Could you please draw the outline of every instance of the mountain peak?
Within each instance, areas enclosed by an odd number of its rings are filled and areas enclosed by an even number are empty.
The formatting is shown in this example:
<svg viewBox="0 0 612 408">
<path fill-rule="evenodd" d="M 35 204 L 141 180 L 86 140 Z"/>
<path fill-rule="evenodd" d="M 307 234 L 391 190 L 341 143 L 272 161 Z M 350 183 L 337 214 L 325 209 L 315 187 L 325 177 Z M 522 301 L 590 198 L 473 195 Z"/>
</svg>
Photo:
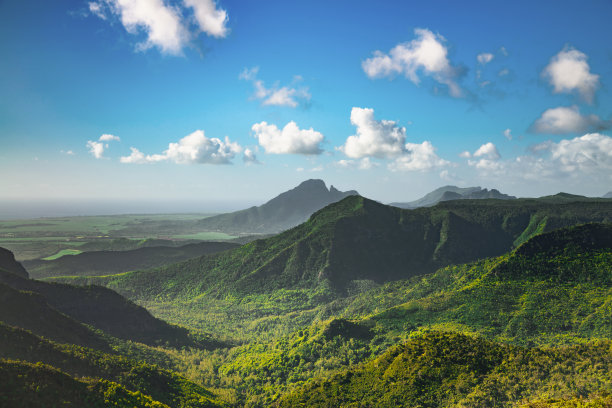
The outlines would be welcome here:
<svg viewBox="0 0 612 408">
<path fill-rule="evenodd" d="M 297 186 L 280 194 L 259 207 L 254 207 L 244 210 L 212 217 L 199 221 L 201 227 L 208 229 L 242 233 L 274 233 L 291 228 L 307 220 L 315 212 L 328 205 L 339 201 L 348 196 L 359 194 L 353 190 L 342 192 L 332 186 L 328 189 L 324 181 L 320 179 L 309 179 L 302 182 Z"/>
<path fill-rule="evenodd" d="M 317 191 L 317 190 L 329 192 L 324 181 L 320 179 L 309 179 L 302 182 L 296 187 L 293 189 L 288 191 L 299 190 L 310 190 Z"/>
</svg>

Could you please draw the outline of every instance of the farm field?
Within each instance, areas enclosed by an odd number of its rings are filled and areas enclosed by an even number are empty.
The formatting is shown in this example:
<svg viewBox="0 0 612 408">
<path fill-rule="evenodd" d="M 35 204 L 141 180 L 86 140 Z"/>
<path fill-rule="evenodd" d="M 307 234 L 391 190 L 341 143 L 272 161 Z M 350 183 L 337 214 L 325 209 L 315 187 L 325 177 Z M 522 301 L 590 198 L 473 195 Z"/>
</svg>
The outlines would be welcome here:
<svg viewBox="0 0 612 408">
<path fill-rule="evenodd" d="M 117 248 L 116 240 L 124 238 L 134 241 L 149 239 L 160 239 L 179 242 L 190 240 L 230 240 L 237 236 L 216 232 L 199 231 L 194 225 L 196 221 L 209 217 L 211 214 L 194 214 L 166 214 L 91 216 L 28 219 L 0 221 L 0 246 L 11 250 L 18 260 L 28 260 L 44 258 L 51 260 L 66 255 L 82 252 L 81 245 L 88 243 L 98 243 L 98 250 L 105 250 L 105 243 L 113 241 L 115 245 L 108 245 L 108 249 L 131 249 L 127 244 L 125 248 Z"/>
</svg>

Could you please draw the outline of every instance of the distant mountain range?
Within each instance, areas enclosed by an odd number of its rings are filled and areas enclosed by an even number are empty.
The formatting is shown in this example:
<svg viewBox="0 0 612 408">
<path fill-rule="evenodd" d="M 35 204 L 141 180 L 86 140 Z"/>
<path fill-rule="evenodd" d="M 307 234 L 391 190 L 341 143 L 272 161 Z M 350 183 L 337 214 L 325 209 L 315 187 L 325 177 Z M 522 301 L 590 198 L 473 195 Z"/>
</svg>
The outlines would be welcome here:
<svg viewBox="0 0 612 408">
<path fill-rule="evenodd" d="M 420 199 L 410 202 L 398 202 L 390 203 L 389 205 L 401 208 L 408 209 L 433 206 L 440 202 L 453 200 L 468 199 L 500 199 L 505 200 L 516 199 L 516 197 L 504 194 L 495 189 L 490 190 L 479 187 L 468 187 L 462 188 L 454 186 L 444 186 L 429 193 Z"/>
<path fill-rule="evenodd" d="M 235 294 L 240 296 L 277 290 L 306 288 L 320 290 L 332 297 L 343 296 L 355 285 L 363 281 L 382 283 L 432 272 L 441 267 L 503 254 L 541 232 L 588 222 L 609 222 L 612 218 L 612 204 L 603 199 L 573 198 L 552 196 L 545 199 L 481 200 L 474 202 L 459 200 L 444 202 L 434 207 L 404 210 L 358 196 L 352 196 L 318 211 L 304 224 L 267 239 L 255 241 L 236 249 L 216 255 L 210 255 L 161 268 L 109 277 L 78 278 L 75 282 L 107 285 L 134 300 L 148 300 L 151 293 L 168 298 L 188 298 L 200 293 Z"/>
<path fill-rule="evenodd" d="M 305 221 L 315 212 L 328 205 L 351 195 L 358 195 L 358 192 L 353 190 L 342 192 L 332 186 L 328 189 L 322 179 L 311 179 L 303 182 L 296 187 L 281 194 L 260 206 L 256 206 L 243 210 L 219 215 L 204 219 L 198 222 L 197 227 L 208 230 L 219 230 L 234 233 L 258 233 L 263 234 L 276 233 L 293 227 Z"/>
<path fill-rule="evenodd" d="M 612 198 L 612 191 L 609 192 L 602 196 L 604 197 L 601 198 Z"/>
</svg>

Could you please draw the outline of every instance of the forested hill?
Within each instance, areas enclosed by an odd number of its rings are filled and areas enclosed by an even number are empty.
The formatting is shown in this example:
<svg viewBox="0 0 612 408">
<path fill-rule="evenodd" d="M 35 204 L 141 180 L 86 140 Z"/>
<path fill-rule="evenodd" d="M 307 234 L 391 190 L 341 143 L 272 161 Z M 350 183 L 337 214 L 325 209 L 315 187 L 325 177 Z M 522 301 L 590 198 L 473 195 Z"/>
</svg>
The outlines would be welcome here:
<svg viewBox="0 0 612 408">
<path fill-rule="evenodd" d="M 406 210 L 384 205 L 359 196 L 350 196 L 317 212 L 306 223 L 271 238 L 252 242 L 237 249 L 157 269 L 127 273 L 113 277 L 93 278 L 87 281 L 107 285 L 131 298 L 144 299 L 160 296 L 190 298 L 208 294 L 248 294 L 268 292 L 279 289 L 312 289 L 325 298 L 343 296 L 354 285 L 364 281 L 382 283 L 432 272 L 440 267 L 499 255 L 511 250 L 536 234 L 557 228 L 590 222 L 612 222 L 612 202 L 602 199 L 577 199 L 462 200 L 442 203 L 434 207 Z"/>
<path fill-rule="evenodd" d="M 215 216 L 204 219 L 198 223 L 198 227 L 210 230 L 217 230 L 235 233 L 256 233 L 261 234 L 276 233 L 295 226 L 305 221 L 316 211 L 328 205 L 351 195 L 359 195 L 353 190 L 342 192 L 332 186 L 328 189 L 323 181 L 318 179 L 311 179 L 303 182 L 296 187 L 279 195 L 262 205 L 235 212 Z"/>
</svg>

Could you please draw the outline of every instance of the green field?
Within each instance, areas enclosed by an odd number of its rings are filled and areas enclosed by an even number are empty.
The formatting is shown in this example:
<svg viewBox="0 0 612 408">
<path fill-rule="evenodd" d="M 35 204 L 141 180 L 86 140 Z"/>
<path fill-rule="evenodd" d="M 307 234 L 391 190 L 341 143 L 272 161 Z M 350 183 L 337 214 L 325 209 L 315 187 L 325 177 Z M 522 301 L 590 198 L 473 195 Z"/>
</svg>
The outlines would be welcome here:
<svg viewBox="0 0 612 408">
<path fill-rule="evenodd" d="M 43 258 L 43 260 L 50 261 L 50 260 L 54 260 L 60 258 L 64 256 L 75 255 L 82 253 L 82 251 L 74 249 L 64 249 L 53 255 Z"/>
<path fill-rule="evenodd" d="M 204 231 L 196 227 L 196 221 L 209 217 L 211 214 L 199 213 L 191 214 L 165 214 L 89 216 L 46 218 L 0 221 L 0 246 L 13 251 L 18 260 L 44 259 L 51 260 L 61 256 L 77 253 L 75 248 L 89 242 L 102 242 L 119 238 L 126 238 L 136 240 L 148 239 L 185 240 L 229 240 L 237 237 L 214 231 Z"/>
</svg>

